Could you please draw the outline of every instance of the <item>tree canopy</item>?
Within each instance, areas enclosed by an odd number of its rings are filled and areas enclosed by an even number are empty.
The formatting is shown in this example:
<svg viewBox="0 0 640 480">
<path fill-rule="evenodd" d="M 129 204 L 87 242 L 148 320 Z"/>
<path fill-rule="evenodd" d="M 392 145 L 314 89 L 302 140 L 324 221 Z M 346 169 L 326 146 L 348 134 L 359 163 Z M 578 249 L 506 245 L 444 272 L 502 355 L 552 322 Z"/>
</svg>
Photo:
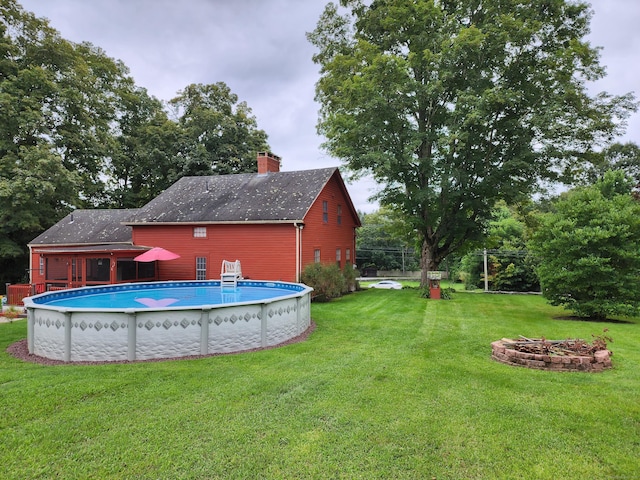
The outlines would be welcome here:
<svg viewBox="0 0 640 480">
<path fill-rule="evenodd" d="M 554 305 L 562 305 L 580 316 L 603 319 L 611 315 L 637 315 L 640 311 L 640 216 L 640 203 L 631 194 L 632 180 L 620 171 L 609 171 L 593 186 L 576 188 L 562 195 L 559 201 L 553 204 L 553 211 L 542 215 L 540 225 L 529 244 L 529 248 L 536 258 L 537 270 L 545 297 Z"/>
<path fill-rule="evenodd" d="M 358 267 L 362 270 L 366 268 L 375 268 L 379 270 L 416 270 L 418 266 L 416 259 L 416 252 L 413 234 L 403 216 L 388 207 L 382 207 L 373 213 L 361 213 L 360 217 L 362 225 L 358 230 L 356 241 L 356 255 Z"/>
<path fill-rule="evenodd" d="M 640 147 L 636 144 L 631 142 L 623 143 L 615 142 L 596 152 L 589 152 L 585 155 L 583 164 L 578 165 L 574 165 L 570 177 L 574 179 L 576 184 L 581 185 L 591 185 L 598 181 L 603 179 L 606 172 L 610 170 L 619 170 L 623 172 L 633 180 L 636 189 L 640 188 Z"/>
<path fill-rule="evenodd" d="M 239 102 L 237 95 L 233 94 L 227 85 L 222 82 L 210 85 L 194 84 L 188 86 L 169 102 L 177 113 L 178 123 L 183 129 L 187 146 L 181 153 L 183 160 L 183 174 L 187 175 L 244 173 L 256 170 L 256 152 L 267 150 L 267 136 L 264 131 L 258 129 L 256 120 L 246 102 Z"/>
<path fill-rule="evenodd" d="M 598 51 L 586 41 L 591 13 L 586 3 L 557 0 L 372 0 L 342 0 L 339 6 L 330 2 L 308 39 L 319 49 L 313 60 L 320 65 L 321 75 L 315 92 L 321 107 L 318 129 L 326 138 L 325 149 L 342 160 L 356 175 L 370 173 L 381 185 L 380 202 L 398 207 L 407 217 L 420 237 L 423 279 L 448 255 L 461 249 L 467 243 L 482 239 L 495 202 L 502 199 L 511 204 L 533 192 L 539 179 L 554 179 L 588 149 L 606 143 L 619 134 L 629 111 L 635 108 L 631 94 L 617 97 L 602 93 L 592 97 L 587 92 L 587 82 L 603 77 L 605 71 L 599 64 Z"/>
<path fill-rule="evenodd" d="M 526 252 L 527 230 L 526 225 L 515 208 L 510 208 L 503 202 L 499 202 L 493 210 L 493 216 L 488 224 L 486 241 L 485 245 L 488 253 L 488 281 L 490 290 L 499 291 L 517 291 L 524 292 L 539 291 L 539 282 L 531 261 Z M 484 287 L 484 260 L 479 251 L 473 251 L 466 254 L 461 260 L 461 268 L 465 286 L 470 289 Z"/>
<path fill-rule="evenodd" d="M 249 107 L 241 102 L 222 81 L 211 85 L 189 85 L 170 102 L 172 117 L 168 105 L 153 97 L 143 88 L 136 86 L 124 64 L 107 56 L 103 50 L 88 43 L 74 43 L 66 40 L 44 20 L 26 11 L 14 0 L 0 0 L 0 282 L 15 281 L 23 277 L 27 262 L 26 244 L 74 208 L 105 207 L 140 207 L 184 175 L 197 175 L 256 171 L 255 157 L 258 151 L 270 150 L 265 132 L 259 129 Z"/>
</svg>

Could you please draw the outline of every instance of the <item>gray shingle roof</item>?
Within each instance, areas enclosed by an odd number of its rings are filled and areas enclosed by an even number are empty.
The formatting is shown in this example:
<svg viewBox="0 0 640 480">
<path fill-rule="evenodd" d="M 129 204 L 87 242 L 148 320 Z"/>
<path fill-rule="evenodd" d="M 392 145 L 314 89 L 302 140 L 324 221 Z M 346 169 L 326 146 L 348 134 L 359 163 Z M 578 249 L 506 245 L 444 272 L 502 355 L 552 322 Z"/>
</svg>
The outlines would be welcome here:
<svg viewBox="0 0 640 480">
<path fill-rule="evenodd" d="M 121 224 L 130 217 L 138 209 L 92 209 L 90 210 L 76 210 L 33 240 L 29 245 L 88 245 L 122 243 L 132 244 L 132 227 Z"/>
<path fill-rule="evenodd" d="M 303 220 L 307 212 L 323 188 L 338 169 L 334 167 L 321 169 L 261 174 L 243 174 L 216 176 L 183 177 L 157 197 L 141 208 L 125 222 L 129 224 L 162 223 L 181 223 L 290 221 Z"/>
</svg>

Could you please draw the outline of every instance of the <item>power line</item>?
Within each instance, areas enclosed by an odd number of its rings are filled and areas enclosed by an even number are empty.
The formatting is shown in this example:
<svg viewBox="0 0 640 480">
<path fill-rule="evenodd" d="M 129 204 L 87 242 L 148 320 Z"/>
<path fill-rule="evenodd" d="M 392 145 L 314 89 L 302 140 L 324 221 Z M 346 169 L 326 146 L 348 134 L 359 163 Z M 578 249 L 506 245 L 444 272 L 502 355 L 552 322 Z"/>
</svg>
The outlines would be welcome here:
<svg viewBox="0 0 640 480">
<path fill-rule="evenodd" d="M 405 248 L 407 249 L 397 248 L 377 248 L 373 247 L 367 248 L 358 248 L 357 246 L 356 250 L 358 251 L 365 252 L 396 252 L 400 253 L 405 252 L 405 253 L 413 251 L 415 249 Z"/>
<path fill-rule="evenodd" d="M 529 254 L 527 250 L 511 250 L 491 249 L 487 249 L 486 254 L 503 256 L 512 257 L 525 257 Z M 479 250 L 475 252 L 474 251 L 474 255 L 481 256 L 485 255 L 485 251 Z"/>
</svg>

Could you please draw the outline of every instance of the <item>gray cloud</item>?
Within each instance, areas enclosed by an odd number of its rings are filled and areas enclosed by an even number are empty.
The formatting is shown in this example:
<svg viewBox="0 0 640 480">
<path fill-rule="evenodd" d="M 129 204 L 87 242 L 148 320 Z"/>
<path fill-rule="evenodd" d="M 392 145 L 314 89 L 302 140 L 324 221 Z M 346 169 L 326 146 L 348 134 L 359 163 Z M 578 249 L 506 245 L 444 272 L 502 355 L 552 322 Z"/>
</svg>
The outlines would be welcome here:
<svg viewBox="0 0 640 480">
<path fill-rule="evenodd" d="M 605 91 L 611 94 L 618 95 L 634 92 L 637 98 L 640 93 L 640 30 L 637 26 L 640 22 L 640 3 L 636 0 L 592 0 L 591 5 L 594 12 L 591 23 L 591 32 L 589 39 L 592 45 L 601 47 L 601 64 L 606 67 L 607 77 L 596 82 L 590 89 L 594 92 Z M 621 140 L 634 142 L 640 144 L 640 114 L 636 113 L 630 118 L 626 134 Z"/>
</svg>

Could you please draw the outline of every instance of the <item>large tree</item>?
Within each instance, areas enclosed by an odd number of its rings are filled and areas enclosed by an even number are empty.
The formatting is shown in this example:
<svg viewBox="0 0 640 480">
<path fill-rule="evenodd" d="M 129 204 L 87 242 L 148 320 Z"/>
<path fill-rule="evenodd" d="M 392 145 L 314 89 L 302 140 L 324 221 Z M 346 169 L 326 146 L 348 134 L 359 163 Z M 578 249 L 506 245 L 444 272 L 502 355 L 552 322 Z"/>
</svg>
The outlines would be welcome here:
<svg viewBox="0 0 640 480">
<path fill-rule="evenodd" d="M 168 116 L 165 104 L 149 95 L 145 89 L 136 86 L 124 64 L 107 56 L 103 50 L 88 43 L 74 43 L 66 40 L 44 20 L 26 11 L 14 0 L 0 0 L 0 282 L 16 281 L 23 277 L 28 263 L 26 244 L 74 208 L 99 207 L 140 207 L 184 175 L 248 172 L 256 170 L 256 152 L 269 149 L 264 131 L 260 130 L 246 103 L 240 102 L 224 83 L 187 86 L 171 103 L 179 112 L 175 119 Z"/>
<path fill-rule="evenodd" d="M 315 29 L 307 37 L 319 50 L 313 60 L 321 66 L 321 77 L 317 84 L 317 99 L 321 105 L 319 132 L 326 136 L 325 148 L 357 174 L 370 173 L 383 187 L 379 195 L 381 202 L 399 207 L 407 216 L 420 236 L 423 278 L 448 255 L 461 249 L 466 242 L 480 240 L 497 199 L 512 203 L 533 191 L 537 179 L 551 178 L 593 144 L 606 142 L 619 132 L 620 122 L 634 106 L 631 95 L 613 97 L 603 93 L 591 99 L 585 83 L 605 75 L 598 62 L 598 51 L 586 41 L 591 13 L 587 4 L 557 0 L 341 0 L 342 9 L 330 2 Z"/>
<path fill-rule="evenodd" d="M 25 244 L 76 206 L 95 204 L 103 194 L 104 155 L 110 143 L 110 133 L 115 115 L 113 104 L 114 92 L 124 84 L 131 84 L 124 66 L 110 59 L 100 50 L 87 44 L 74 44 L 65 40 L 44 21 L 25 11 L 13 0 L 0 0 L 0 281 L 14 281 L 24 276 L 27 261 Z"/>
<path fill-rule="evenodd" d="M 32 149 L 46 148 L 61 160 L 63 168 L 79 177 L 72 205 L 98 205 L 104 199 L 106 162 L 113 147 L 113 128 L 117 125 L 119 98 L 134 85 L 127 68 L 121 63 L 110 58 L 99 48 L 87 43 L 75 44 L 64 39 L 47 22 L 22 9 L 15 0 L 0 0 L 0 115 L 0 158 L 5 162 L 17 162 Z"/>
<path fill-rule="evenodd" d="M 184 142 L 178 157 L 182 168 L 182 175 L 201 175 L 242 173 L 257 171 L 256 152 L 269 150 L 266 133 L 257 127 L 257 122 L 246 102 L 241 102 L 225 83 L 220 82 L 213 84 L 190 84 L 169 102 L 174 109 L 178 123 L 184 131 Z"/>
<path fill-rule="evenodd" d="M 109 185 L 107 206 L 138 207 L 149 201 L 184 175 L 205 175 L 256 172 L 256 152 L 270 150 L 265 132 L 257 127 L 257 122 L 246 102 L 241 102 L 224 82 L 209 85 L 193 84 L 188 86 L 169 102 L 171 119 L 164 109 L 163 103 L 152 97 L 142 88 L 132 88 L 120 92 L 117 104 L 118 122 L 114 132 L 114 145 L 110 152 L 109 171 L 104 173 Z"/>
<path fill-rule="evenodd" d="M 119 102 L 119 121 L 114 133 L 114 147 L 111 152 L 107 174 L 109 191 L 106 206 L 125 208 L 139 207 L 145 204 L 167 188 L 181 176 L 182 168 L 178 155 L 180 147 L 184 142 L 184 133 L 178 123 L 169 119 L 161 101 L 148 95 L 144 88 L 135 88 L 121 95 Z"/>
</svg>

